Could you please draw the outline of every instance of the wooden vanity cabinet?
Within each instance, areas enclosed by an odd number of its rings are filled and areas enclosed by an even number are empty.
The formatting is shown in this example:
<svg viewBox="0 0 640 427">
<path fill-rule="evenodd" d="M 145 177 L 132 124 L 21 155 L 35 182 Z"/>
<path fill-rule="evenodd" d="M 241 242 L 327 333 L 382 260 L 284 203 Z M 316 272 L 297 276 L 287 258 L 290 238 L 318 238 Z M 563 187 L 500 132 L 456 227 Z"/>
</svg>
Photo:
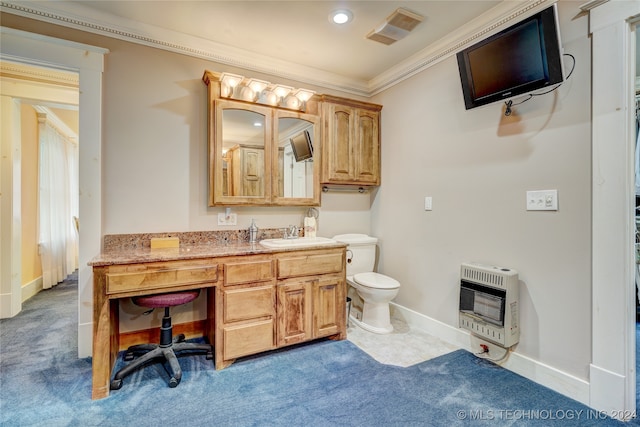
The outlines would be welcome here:
<svg viewBox="0 0 640 427">
<path fill-rule="evenodd" d="M 346 286 L 343 278 L 336 276 L 328 276 L 318 280 L 313 283 L 313 338 L 325 337 L 343 332 L 341 339 L 346 337 L 346 296 Z"/>
<path fill-rule="evenodd" d="M 277 296 L 277 343 L 278 347 L 302 342 L 313 339 L 335 335 L 339 339 L 346 339 L 346 325 L 344 251 L 329 250 L 280 254 L 277 259 L 278 273 Z"/>
<path fill-rule="evenodd" d="M 294 279 L 292 280 L 279 282 L 277 288 L 277 344 L 279 347 L 302 342 L 312 339 L 312 314 L 313 310 L 312 303 L 312 291 L 311 282 L 302 281 Z"/>
<path fill-rule="evenodd" d="M 147 332 L 140 331 L 126 343 L 120 341 L 119 320 L 119 300 L 137 296 L 197 289 L 205 291 L 207 319 L 173 326 L 189 328 L 193 332 L 202 332 L 215 348 L 215 367 L 222 370 L 238 358 L 321 337 L 346 339 L 346 281 L 345 246 L 303 249 L 278 252 L 251 253 L 225 256 L 213 256 L 196 259 L 175 259 L 147 262 L 140 262 L 134 258 L 131 262 L 110 263 L 93 266 L 93 374 L 92 397 L 97 399 L 109 396 L 110 378 L 119 351 L 133 344 L 151 342 L 149 338 L 141 339 Z M 148 332 L 157 337 L 157 327 Z"/>
<path fill-rule="evenodd" d="M 323 145 L 321 184 L 325 185 L 380 186 L 380 113 L 383 106 L 379 105 L 326 95 L 322 95 Z"/>
<path fill-rule="evenodd" d="M 236 358 L 274 349 L 276 345 L 275 339 L 276 327 L 275 321 L 276 317 L 275 307 L 276 303 L 275 288 L 276 279 L 273 261 L 271 257 L 254 256 L 241 258 L 223 263 L 223 285 L 218 287 L 216 306 L 216 369 L 221 369 L 231 364 Z"/>
</svg>

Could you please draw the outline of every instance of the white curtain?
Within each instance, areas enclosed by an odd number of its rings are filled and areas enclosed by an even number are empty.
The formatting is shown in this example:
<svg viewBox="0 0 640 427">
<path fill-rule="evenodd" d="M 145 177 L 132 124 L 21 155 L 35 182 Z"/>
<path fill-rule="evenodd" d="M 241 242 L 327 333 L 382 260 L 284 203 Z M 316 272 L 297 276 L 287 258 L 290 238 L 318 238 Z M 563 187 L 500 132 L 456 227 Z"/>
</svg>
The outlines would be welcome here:
<svg viewBox="0 0 640 427">
<path fill-rule="evenodd" d="M 39 126 L 39 241 L 43 275 L 43 288 L 50 288 L 63 280 L 78 267 L 78 237 L 74 219 L 78 217 L 78 146 L 59 132 L 45 120 L 41 120 Z"/>
</svg>

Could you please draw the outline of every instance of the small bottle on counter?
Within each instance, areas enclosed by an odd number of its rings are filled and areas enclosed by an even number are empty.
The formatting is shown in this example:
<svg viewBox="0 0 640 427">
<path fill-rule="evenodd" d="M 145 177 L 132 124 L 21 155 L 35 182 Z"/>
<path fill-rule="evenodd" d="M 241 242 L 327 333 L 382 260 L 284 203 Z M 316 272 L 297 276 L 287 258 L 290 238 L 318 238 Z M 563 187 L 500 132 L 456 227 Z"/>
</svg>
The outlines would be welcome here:
<svg viewBox="0 0 640 427">
<path fill-rule="evenodd" d="M 258 232 L 258 228 L 255 222 L 255 219 L 252 219 L 251 226 L 250 224 L 249 231 L 249 243 L 255 243 L 257 242 Z"/>
<path fill-rule="evenodd" d="M 316 237 L 316 221 L 314 217 L 305 217 L 304 220 L 304 236 L 307 237 Z"/>
</svg>

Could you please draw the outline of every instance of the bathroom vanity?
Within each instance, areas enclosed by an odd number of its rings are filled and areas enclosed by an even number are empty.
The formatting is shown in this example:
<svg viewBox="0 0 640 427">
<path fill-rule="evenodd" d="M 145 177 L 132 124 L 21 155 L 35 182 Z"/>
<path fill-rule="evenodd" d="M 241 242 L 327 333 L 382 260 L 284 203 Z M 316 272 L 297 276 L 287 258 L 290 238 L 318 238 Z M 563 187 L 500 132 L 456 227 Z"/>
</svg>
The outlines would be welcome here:
<svg viewBox="0 0 640 427">
<path fill-rule="evenodd" d="M 92 399 L 108 397 L 110 378 L 118 353 L 135 342 L 121 342 L 119 330 L 119 300 L 135 296 L 192 289 L 200 289 L 206 293 L 207 319 L 189 326 L 193 335 L 205 336 L 215 347 L 215 367 L 219 370 L 230 365 L 237 358 L 323 337 L 346 339 L 346 269 L 345 257 L 346 245 L 339 243 L 326 243 L 308 247 L 268 248 L 258 244 L 226 241 L 228 243 L 203 243 L 180 247 L 154 250 L 148 247 L 107 250 L 91 262 L 94 274 L 93 357 L 93 378 Z"/>
<path fill-rule="evenodd" d="M 156 233 L 156 237 L 179 237 L 180 248 L 150 249 L 151 234 L 104 236 L 104 252 L 89 263 L 93 268 L 93 399 L 108 397 L 111 372 L 119 351 L 135 344 L 153 341 L 157 333 L 156 329 L 124 334 L 119 331 L 120 300 L 142 295 L 197 289 L 204 293 L 206 318 L 173 326 L 176 333 L 205 337 L 215 346 L 215 369 L 227 368 L 237 358 L 324 337 L 346 339 L 346 244 L 333 241 L 281 247 L 247 243 L 249 237 L 243 232 L 216 232 Z M 288 103 L 258 102 L 249 81 L 229 86 L 221 85 L 222 74 L 205 71 L 203 80 L 207 86 L 209 177 L 209 206 L 320 206 L 321 185 L 359 188 L 380 186 L 380 105 L 326 95 L 314 95 L 304 101 L 304 108 L 296 108 Z M 270 235 L 261 230 L 262 239 L 279 236 L 275 231 Z M 307 148 L 306 156 L 298 151 Z"/>
</svg>

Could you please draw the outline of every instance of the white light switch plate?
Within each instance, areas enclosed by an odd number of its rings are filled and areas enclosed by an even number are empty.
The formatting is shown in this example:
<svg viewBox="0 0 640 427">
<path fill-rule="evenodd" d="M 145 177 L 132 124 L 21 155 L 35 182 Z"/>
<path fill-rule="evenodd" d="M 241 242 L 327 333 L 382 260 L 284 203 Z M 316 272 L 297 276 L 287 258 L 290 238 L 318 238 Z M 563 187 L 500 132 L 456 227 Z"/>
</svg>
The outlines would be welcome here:
<svg viewBox="0 0 640 427">
<path fill-rule="evenodd" d="M 235 213 L 231 213 L 227 215 L 226 213 L 218 213 L 218 225 L 224 225 L 228 226 L 233 225 L 237 225 L 237 214 Z"/>
<path fill-rule="evenodd" d="M 537 191 L 527 191 L 526 196 L 526 207 L 527 211 L 558 211 L 558 197 L 557 190 L 539 190 Z"/>
<path fill-rule="evenodd" d="M 426 198 L 425 196 L 425 202 L 424 207 L 425 211 L 431 211 L 432 209 L 432 197 L 427 196 Z"/>
</svg>

